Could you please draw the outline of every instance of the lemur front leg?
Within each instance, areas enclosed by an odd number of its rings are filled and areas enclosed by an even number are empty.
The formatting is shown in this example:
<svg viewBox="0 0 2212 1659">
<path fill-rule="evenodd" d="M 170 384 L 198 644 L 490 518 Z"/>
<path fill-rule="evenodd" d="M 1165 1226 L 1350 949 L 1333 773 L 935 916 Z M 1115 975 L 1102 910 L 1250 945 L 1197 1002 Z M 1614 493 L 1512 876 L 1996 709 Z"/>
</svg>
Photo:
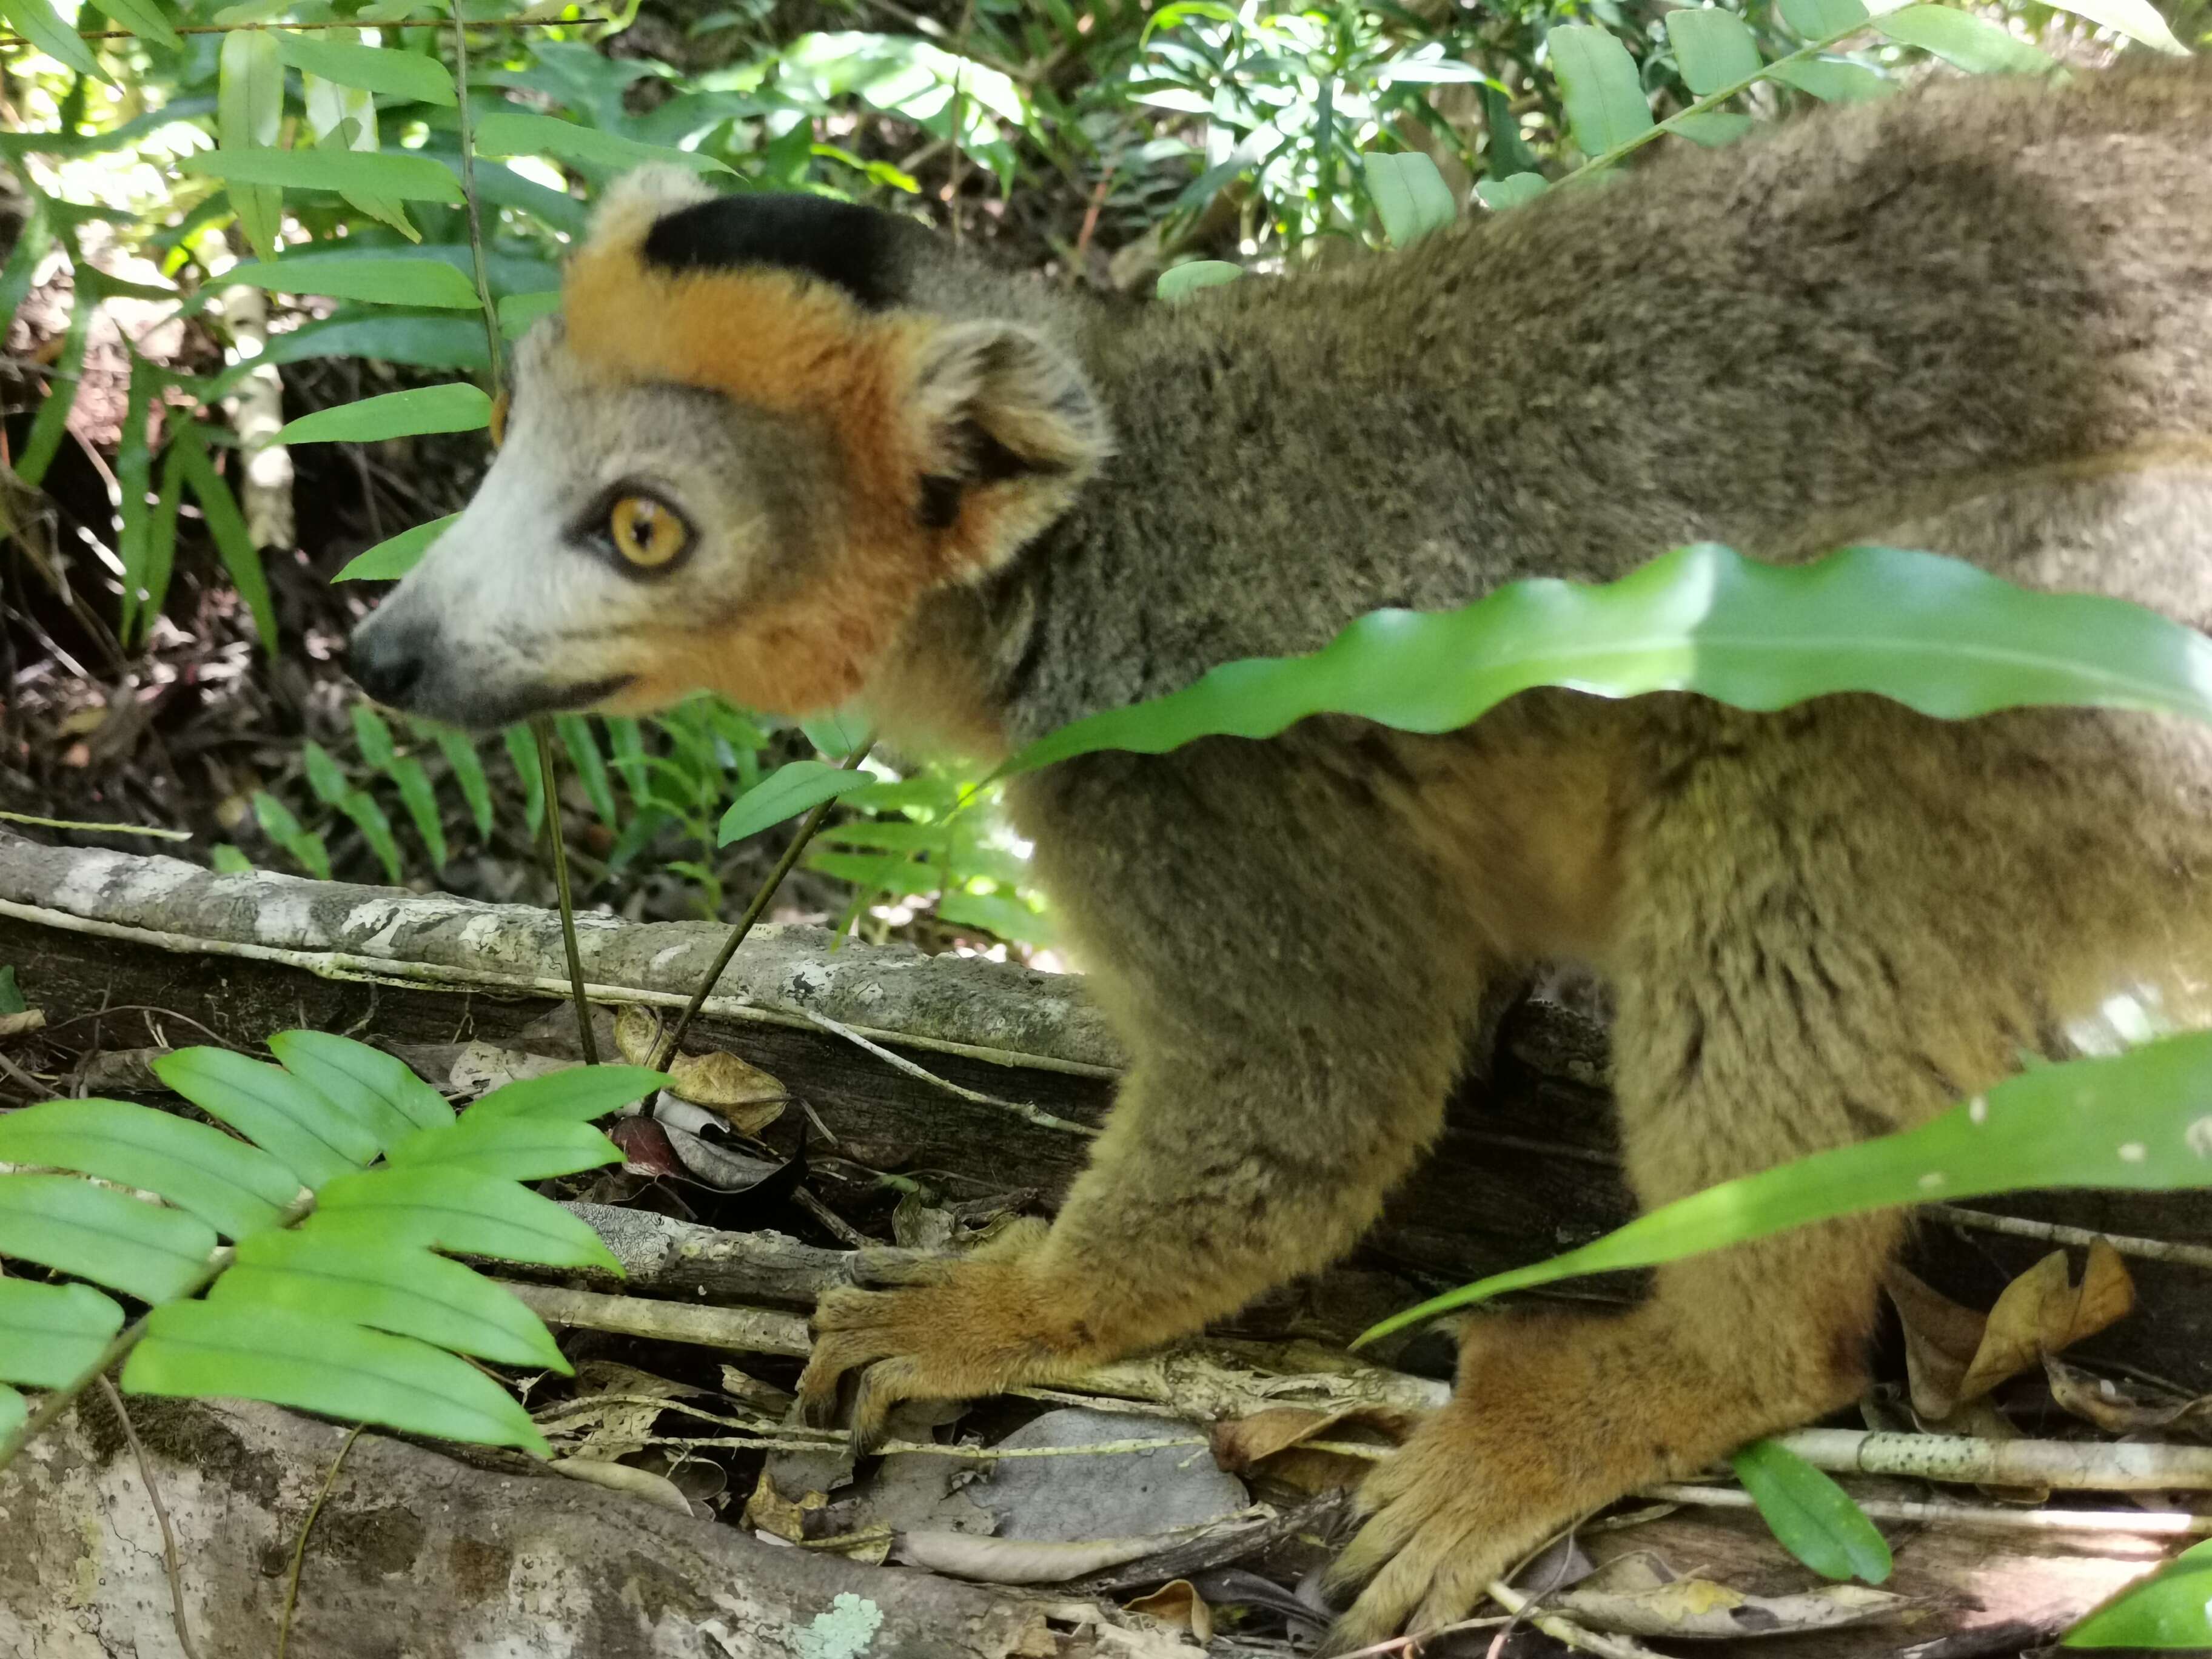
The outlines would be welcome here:
<svg viewBox="0 0 2212 1659">
<path fill-rule="evenodd" d="M 1343 1253 L 1376 1216 L 1384 1194 L 1438 1127 L 1477 988 L 1479 948 L 1452 933 L 1439 885 L 1367 787 L 1257 744 L 1212 743 L 1164 758 L 1101 756 L 1054 768 L 1019 805 L 1048 883 L 1133 1061 L 1105 1129 L 1049 1232 L 1021 1255 L 927 1262 L 899 1269 L 901 1283 L 829 1292 L 816 1313 L 817 1343 L 799 1392 L 817 1419 L 832 1411 L 841 1377 L 860 1373 L 852 1420 L 862 1443 L 879 1433 L 891 1406 L 908 1398 L 962 1398 L 1060 1377 L 1185 1334 Z"/>
</svg>

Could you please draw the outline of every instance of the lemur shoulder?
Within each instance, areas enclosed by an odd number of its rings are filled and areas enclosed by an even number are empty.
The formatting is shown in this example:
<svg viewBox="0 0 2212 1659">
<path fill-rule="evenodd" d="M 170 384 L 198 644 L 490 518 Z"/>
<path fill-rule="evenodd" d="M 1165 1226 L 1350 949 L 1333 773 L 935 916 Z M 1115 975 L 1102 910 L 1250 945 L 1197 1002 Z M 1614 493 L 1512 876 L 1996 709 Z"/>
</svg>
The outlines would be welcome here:
<svg viewBox="0 0 2212 1659">
<path fill-rule="evenodd" d="M 562 312 L 523 345 L 506 440 L 476 501 L 358 636 L 358 676 L 387 702 L 479 725 L 551 708 L 652 708 L 698 686 L 793 714 L 855 698 L 902 741 L 996 755 L 1078 716 L 1178 689 L 1226 659 L 1308 651 L 1373 607 L 1455 608 L 1524 575 L 1606 580 L 1693 538 L 1790 561 L 1855 539 L 1935 550 L 2032 586 L 2117 594 L 2200 626 L 2212 617 L 2212 77 L 2197 69 L 1942 84 L 1658 163 L 1329 273 L 1241 282 L 1174 306 L 1117 304 L 1001 276 L 902 218 L 805 199 L 711 195 L 689 177 L 649 173 L 614 191 L 568 270 Z M 1048 892 L 1133 1059 L 1108 1126 L 1049 1231 L 1025 1254 L 910 1267 L 823 1298 L 804 1398 L 825 1413 L 848 1376 L 864 1438 L 906 1397 L 963 1397 L 1060 1376 L 1192 1330 L 1347 1249 L 1434 1133 L 1484 991 L 1534 958 L 1579 959 L 1610 979 L 1618 1008 L 1613 1073 L 1628 1176 L 1646 1204 L 1922 1118 L 2088 1033 L 2106 998 L 2127 990 L 2179 1024 L 2207 1019 L 2212 738 L 2154 715 L 2039 710 L 1946 724 L 1856 696 L 1758 717 L 1673 695 L 1616 702 L 1553 690 L 1521 696 L 1458 734 L 1419 738 L 1337 718 L 1154 757 L 1097 753 L 1018 780 L 1011 800 Z M 1353 1644 L 1458 1617 L 1499 1571 L 1578 1514 L 1851 1401 L 1899 1216 L 1847 1219 L 1665 1267 L 1634 1311 L 1486 1317 L 1466 1336 L 1456 1396 L 1371 1479 L 1340 1582 L 1362 1589 L 1335 1638 Z"/>
</svg>

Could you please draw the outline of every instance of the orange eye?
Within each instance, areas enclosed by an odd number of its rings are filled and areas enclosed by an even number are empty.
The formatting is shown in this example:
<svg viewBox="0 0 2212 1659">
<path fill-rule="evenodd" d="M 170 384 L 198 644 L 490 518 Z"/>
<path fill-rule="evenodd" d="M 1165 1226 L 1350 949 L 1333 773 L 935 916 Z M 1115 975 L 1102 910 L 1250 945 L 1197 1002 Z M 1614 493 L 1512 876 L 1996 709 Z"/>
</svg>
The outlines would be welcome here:
<svg viewBox="0 0 2212 1659">
<path fill-rule="evenodd" d="M 609 531 L 616 548 L 628 562 L 642 569 L 655 569 L 666 566 L 685 550 L 690 539 L 690 531 L 678 514 L 650 496 L 631 495 L 617 499 L 610 513 Z"/>
<path fill-rule="evenodd" d="M 489 435 L 495 448 L 502 447 L 509 409 L 509 394 L 502 389 L 494 398 L 489 416 Z"/>
</svg>

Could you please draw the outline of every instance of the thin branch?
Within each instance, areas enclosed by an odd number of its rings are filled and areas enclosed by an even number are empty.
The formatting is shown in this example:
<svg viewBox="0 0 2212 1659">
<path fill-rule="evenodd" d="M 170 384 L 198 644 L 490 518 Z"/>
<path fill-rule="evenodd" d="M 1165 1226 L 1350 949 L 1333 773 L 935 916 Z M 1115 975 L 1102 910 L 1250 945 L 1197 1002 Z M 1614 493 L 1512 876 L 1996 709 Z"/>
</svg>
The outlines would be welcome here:
<svg viewBox="0 0 2212 1659">
<path fill-rule="evenodd" d="M 1096 1127 L 1057 1116 L 1036 1105 L 1012 1101 L 970 1090 L 945 1079 L 864 1036 L 850 1027 L 816 1011 L 807 1010 L 806 1018 L 815 1024 L 853 1043 L 902 1073 L 923 1083 L 969 1102 L 1010 1112 L 1036 1126 L 1087 1137 L 1096 1137 L 1101 1133 Z"/>
<path fill-rule="evenodd" d="M 180 1560 L 168 1513 L 161 1498 L 151 1465 L 121 1394 L 104 1374 L 98 1382 L 122 1425 L 131 1448 L 162 1537 L 165 1569 L 171 1594 L 173 1624 L 185 1659 L 199 1659 L 190 1632 L 182 1592 Z"/>
<path fill-rule="evenodd" d="M 306 1548 L 312 1529 L 334 1486 L 342 1464 L 367 1425 L 359 1423 L 353 1426 L 336 1454 L 322 1485 L 301 1522 L 289 1569 L 276 1649 L 276 1659 L 286 1659 Z"/>
<path fill-rule="evenodd" d="M 1983 1506 L 1952 1503 L 1856 1498 L 1857 1506 L 1875 1521 L 1930 1522 L 1984 1531 L 2052 1531 L 2199 1537 L 2212 1537 L 2212 1516 L 2127 1510 L 2068 1510 Z M 1644 1488 L 1642 1496 L 1676 1504 L 1717 1508 L 1748 1509 L 1756 1507 L 1751 1495 L 1737 1488 L 1668 1484 Z"/>
<path fill-rule="evenodd" d="M 1948 1204 L 1932 1204 L 1923 1206 L 1923 1212 L 1961 1227 L 2065 1245 L 2085 1247 L 2101 1243 L 2120 1255 L 2212 1269 L 2212 1247 L 2114 1235 L 2087 1229 L 1984 1212 Z"/>
<path fill-rule="evenodd" d="M 586 1065 L 597 1065 L 599 1061 L 580 959 L 557 789 L 559 776 L 550 719 L 540 717 L 532 721 L 543 779 L 546 850 L 555 879 L 569 990 L 579 1029 L 579 1040 Z"/>
<path fill-rule="evenodd" d="M 1542 1632 L 1573 1650 L 1602 1656 L 1604 1659 L 1662 1659 L 1654 1650 L 1628 1638 L 1593 1632 L 1559 1615 L 1542 1611 L 1534 1600 L 1498 1580 L 1486 1584 L 1486 1593 L 1514 1616 L 1524 1618 Z"/>
<path fill-rule="evenodd" d="M 142 836 L 176 842 L 189 842 L 193 838 L 191 831 L 120 823 L 57 819 L 14 811 L 0 811 L 0 820 L 59 830 Z"/>
<path fill-rule="evenodd" d="M 789 846 L 761 884 L 690 998 L 658 1060 L 657 1068 L 665 1072 L 678 1053 L 686 1034 L 732 958 L 823 823 L 835 801 L 835 798 L 817 804 L 801 822 Z M 849 754 L 841 769 L 854 770 L 863 763 L 874 743 L 872 733 Z"/>
</svg>

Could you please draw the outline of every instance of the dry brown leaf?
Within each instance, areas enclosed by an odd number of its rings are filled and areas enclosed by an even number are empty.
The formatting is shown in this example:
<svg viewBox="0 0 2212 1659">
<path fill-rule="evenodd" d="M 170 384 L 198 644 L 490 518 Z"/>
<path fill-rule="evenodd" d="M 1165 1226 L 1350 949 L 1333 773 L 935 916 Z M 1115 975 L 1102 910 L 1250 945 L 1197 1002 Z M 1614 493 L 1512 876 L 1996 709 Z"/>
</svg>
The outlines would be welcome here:
<svg viewBox="0 0 2212 1659">
<path fill-rule="evenodd" d="M 2212 1415 L 2212 1395 L 2192 1400 L 2166 1394 L 2154 1395 L 2045 1355 L 2043 1364 L 2055 1400 L 2063 1409 L 2114 1435 L 2144 1431 L 2168 1426 L 2187 1415 Z"/>
<path fill-rule="evenodd" d="M 629 1465 L 580 1457 L 555 1458 L 549 1466 L 557 1473 L 605 1488 L 640 1497 L 659 1506 L 690 1517 L 698 1514 L 681 1490 L 665 1476 Z"/>
<path fill-rule="evenodd" d="M 830 1499 L 821 1492 L 809 1492 L 795 1502 L 783 1498 L 764 1468 L 742 1513 L 744 1525 L 796 1544 L 805 1540 L 805 1512 L 827 1506 Z"/>
<path fill-rule="evenodd" d="M 1339 1452 L 1306 1449 L 1305 1443 L 1347 1427 L 1378 1429 L 1390 1443 L 1401 1439 L 1410 1425 L 1403 1414 L 1373 1407 L 1356 1407 L 1330 1413 L 1295 1407 L 1271 1407 L 1231 1422 L 1216 1422 L 1208 1432 L 1211 1449 L 1218 1467 L 1232 1474 L 1252 1473 L 1294 1492 L 1312 1494 L 1357 1486 L 1374 1467 L 1371 1461 Z"/>
<path fill-rule="evenodd" d="M 914 1530 L 900 1534 L 895 1551 L 901 1562 L 955 1577 L 996 1583 L 1049 1583 L 1079 1577 L 1155 1553 L 1188 1535 L 1181 1533 L 1149 1537 L 1058 1542 L 977 1535 L 950 1531 Z"/>
<path fill-rule="evenodd" d="M 626 1063 L 649 1067 L 654 1065 L 661 1042 L 662 1027 L 659 1015 L 640 1003 L 623 1006 L 616 1017 L 614 1030 L 616 1045 Z"/>
<path fill-rule="evenodd" d="M 2008 1285 L 1991 1310 L 1980 1346 L 1960 1387 L 1960 1398 L 1975 1398 L 2021 1371 L 2038 1366 L 2045 1355 L 2057 1352 L 2106 1328 L 2132 1310 L 2135 1290 L 2121 1257 L 2101 1240 L 2089 1247 L 2081 1283 L 2070 1283 L 2068 1258 L 2063 1249 L 2051 1253 Z"/>
<path fill-rule="evenodd" d="M 1174 1579 L 1149 1595 L 1124 1604 L 1127 1611 L 1144 1613 L 1188 1632 L 1202 1645 L 1212 1641 L 1214 1626 L 1210 1607 L 1188 1579 Z"/>
<path fill-rule="evenodd" d="M 754 1133 L 779 1117 L 790 1095 L 783 1085 L 770 1074 L 726 1052 L 714 1051 L 703 1054 L 679 1055 L 669 1066 L 670 1090 L 682 1098 L 715 1111 L 743 1133 Z"/>
<path fill-rule="evenodd" d="M 1890 1619 L 1909 1606 L 1908 1598 L 1860 1585 L 1832 1585 L 1797 1595 L 1760 1597 L 1735 1590 L 1710 1580 L 1692 1577 L 1656 1585 L 1613 1589 L 1592 1582 L 1547 1598 L 1546 1606 L 1593 1630 L 1645 1638 L 1727 1638 L 1844 1628 Z"/>
<path fill-rule="evenodd" d="M 42 1030 L 47 1021 L 43 1009 L 29 1009 L 23 1012 L 0 1016 L 0 1039 L 19 1036 Z"/>
<path fill-rule="evenodd" d="M 1960 1399 L 1960 1386 L 1978 1349 L 1986 1323 L 1984 1317 L 1938 1293 L 1904 1267 L 1893 1264 L 1885 1274 L 1885 1286 L 1899 1314 L 1905 1343 L 1907 1369 L 1913 1408 L 1923 1419 L 1941 1419 L 1955 1409 Z"/>
<path fill-rule="evenodd" d="M 1346 1413 L 1326 1413 L 1304 1407 L 1285 1406 L 1268 1408 L 1236 1420 L 1213 1423 L 1209 1431 L 1212 1454 L 1218 1466 L 1228 1474 L 1243 1474 L 1261 1461 L 1317 1437 L 1340 1420 Z"/>
</svg>

